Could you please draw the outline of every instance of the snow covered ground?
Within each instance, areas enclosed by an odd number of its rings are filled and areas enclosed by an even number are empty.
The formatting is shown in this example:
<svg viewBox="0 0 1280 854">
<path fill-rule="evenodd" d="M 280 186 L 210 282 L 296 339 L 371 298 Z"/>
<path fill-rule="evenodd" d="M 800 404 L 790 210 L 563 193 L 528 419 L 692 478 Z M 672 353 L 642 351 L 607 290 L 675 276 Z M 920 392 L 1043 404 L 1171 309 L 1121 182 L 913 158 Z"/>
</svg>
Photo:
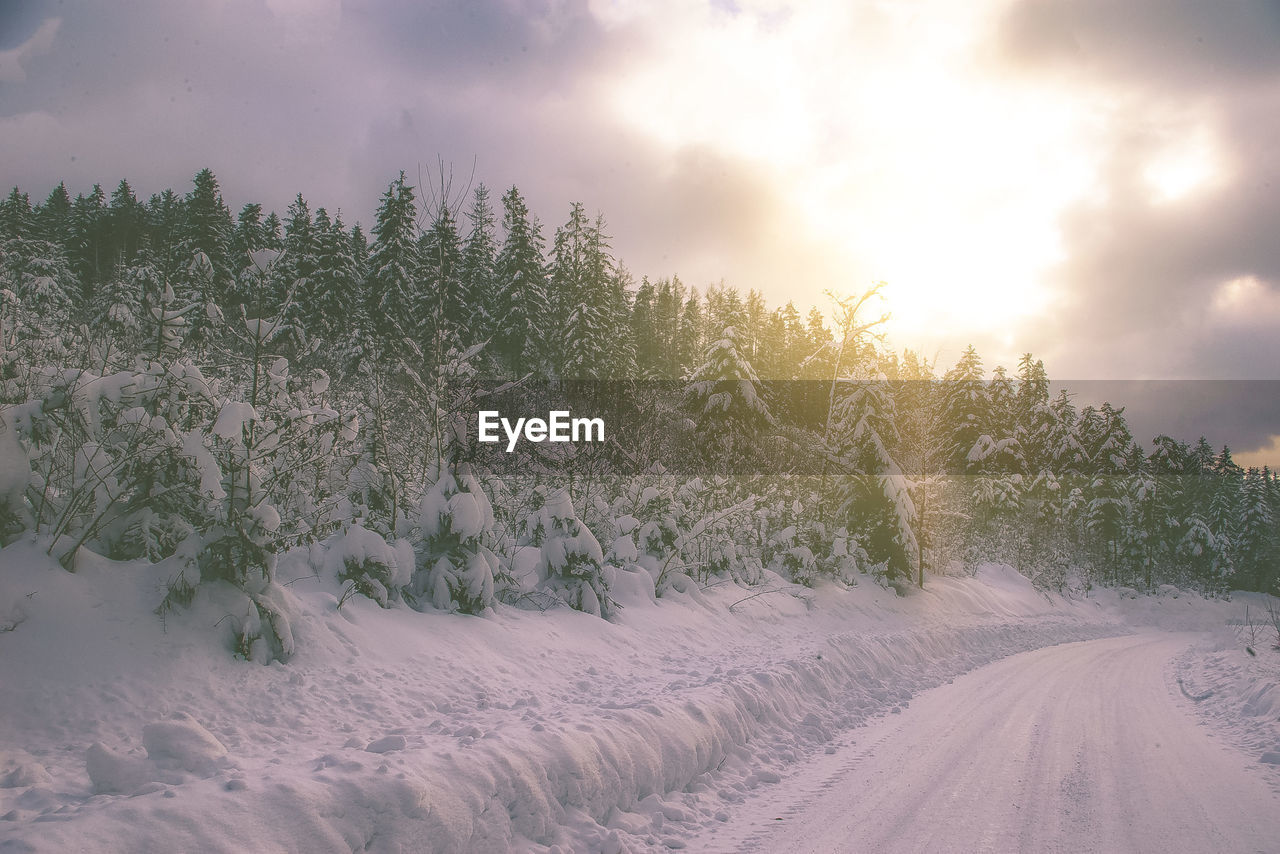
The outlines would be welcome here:
<svg viewBox="0 0 1280 854">
<path fill-rule="evenodd" d="M 339 606 L 340 586 L 313 573 L 325 560 L 299 552 L 281 560 L 298 653 L 288 665 L 236 661 L 227 652 L 229 597 L 205 589 L 188 612 L 162 620 L 153 613 L 167 577 L 165 567 L 92 560 L 71 575 L 25 544 L 0 552 L 0 629 L 0 696 L 0 851 L 633 851 L 700 846 L 714 838 L 744 840 L 763 803 L 776 803 L 818 763 L 840 756 L 875 726 L 891 726 L 913 712 L 912 698 L 991 662 L 1054 644 L 1133 634 L 1135 626 L 1203 630 L 1224 626 L 1238 604 L 1170 596 L 1129 599 L 1111 593 L 1075 602 L 1043 594 L 1011 570 L 989 565 L 975 578 L 931 578 L 928 589 L 902 598 L 865 580 L 857 587 L 807 590 L 777 581 L 759 589 L 723 584 L 654 601 L 637 580 L 619 572 L 613 588 L 624 607 L 614 623 L 566 609 L 542 613 L 505 608 L 480 618 L 382 608 L 357 596 Z M 1275 714 L 1277 683 L 1270 649 L 1232 671 L 1221 666 L 1233 652 L 1223 645 L 1179 662 L 1191 692 L 1216 691 L 1225 738 Z M 1218 707 L 1184 698 L 1190 715 Z"/>
<path fill-rule="evenodd" d="M 1168 661 L 1194 638 L 1157 630 L 1133 635 L 1062 645 L 1013 656 L 922 694 L 899 719 L 872 724 L 831 755 L 798 770 L 762 803 L 748 804 L 745 818 L 695 841 L 699 851 L 823 852 L 1148 852 L 1274 852 L 1280 836 L 1280 799 L 1262 780 L 1248 758 L 1201 733 L 1169 676 Z"/>
</svg>

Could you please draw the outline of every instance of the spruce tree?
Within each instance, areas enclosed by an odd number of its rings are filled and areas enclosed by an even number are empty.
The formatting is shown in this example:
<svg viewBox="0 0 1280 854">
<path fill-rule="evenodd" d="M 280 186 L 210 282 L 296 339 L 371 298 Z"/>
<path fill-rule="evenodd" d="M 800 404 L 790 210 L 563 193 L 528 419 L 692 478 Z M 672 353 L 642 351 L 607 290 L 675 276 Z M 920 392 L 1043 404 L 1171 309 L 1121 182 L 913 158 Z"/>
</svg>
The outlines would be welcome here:
<svg viewBox="0 0 1280 854">
<path fill-rule="evenodd" d="M 217 180 L 209 168 L 204 168 L 193 177 L 193 187 L 186 197 L 184 206 L 186 254 L 193 255 L 200 253 L 207 257 L 213 269 L 213 276 L 204 300 L 223 304 L 231 288 L 233 270 L 230 255 L 230 246 L 233 229 L 230 211 L 223 201 Z"/>
<path fill-rule="evenodd" d="M 956 364 L 944 377 L 945 396 L 944 423 L 949 436 L 951 448 L 949 456 L 952 469 L 958 472 L 970 471 L 976 466 L 970 457 L 989 420 L 990 400 L 988 390 L 983 378 L 982 362 L 973 346 L 969 346 Z"/>
<path fill-rule="evenodd" d="M 64 183 L 60 182 L 54 189 L 35 213 L 34 229 L 39 238 L 67 247 L 71 238 L 69 226 L 72 206 L 72 201 Z"/>
<path fill-rule="evenodd" d="M 329 224 L 327 216 L 321 217 L 323 208 L 317 214 L 314 238 L 315 254 L 315 268 L 308 280 L 306 291 L 308 300 L 303 316 L 309 335 L 320 338 L 335 345 L 344 345 L 350 342 L 360 322 L 364 308 L 364 297 L 359 266 L 349 234 L 345 230 L 340 218 Z"/>
<path fill-rule="evenodd" d="M 367 291 L 369 324 L 374 339 L 384 354 L 390 357 L 403 356 L 411 352 L 411 339 L 416 337 L 421 327 L 419 287 L 421 263 L 416 235 L 417 212 L 413 187 L 408 186 L 403 170 L 383 195 L 373 230 L 375 238 L 369 261 Z"/>
<path fill-rule="evenodd" d="M 420 332 L 422 346 L 434 365 L 440 365 L 451 348 L 460 348 L 463 338 L 463 331 L 468 319 L 468 304 L 462 281 L 462 246 L 454 216 L 448 205 L 442 201 L 427 232 L 423 234 L 419 242 L 422 265 L 423 287 L 419 294 L 421 301 L 417 314 L 425 321 Z"/>
<path fill-rule="evenodd" d="M 497 252 L 494 215 L 487 187 L 481 183 L 474 192 L 472 205 L 468 215 L 471 226 L 463 248 L 459 275 L 460 297 L 463 314 L 459 319 L 458 328 L 464 348 L 490 338 L 498 311 L 495 266 Z"/>
<path fill-rule="evenodd" d="M 4 201 L 0 203 L 0 242 L 32 236 L 30 235 L 33 216 L 32 209 L 28 195 L 20 191 L 18 187 L 14 186 Z"/>
<path fill-rule="evenodd" d="M 729 326 L 709 345 L 702 365 L 695 370 L 685 388 L 681 406 L 692 415 L 696 425 L 696 436 L 704 457 L 713 464 L 743 463 L 749 460 L 753 449 L 763 446 L 763 438 L 777 425 L 762 394 L 759 380 L 753 367 L 739 348 L 737 331 Z"/>
<path fill-rule="evenodd" d="M 70 241 L 67 246 L 67 253 L 73 270 L 81 285 L 79 297 L 91 297 L 96 286 L 112 268 L 112 263 L 106 237 L 108 220 L 105 194 L 100 184 L 95 184 L 89 196 L 80 195 L 73 201 L 69 222 Z"/>
<path fill-rule="evenodd" d="M 120 272 L 133 264 L 141 245 L 146 223 L 146 213 L 127 181 L 122 179 L 111 197 L 107 212 L 107 252 L 113 271 L 113 278 L 118 278 Z"/>
<path fill-rule="evenodd" d="M 641 379 L 654 379 L 660 375 L 660 360 L 661 356 L 657 340 L 655 306 L 656 290 L 653 284 L 647 277 L 643 277 L 634 297 L 630 323 L 632 337 L 635 343 L 637 376 Z M 695 352 L 702 353 L 700 348 Z"/>
<path fill-rule="evenodd" d="M 831 448 L 841 465 L 836 488 L 837 513 L 874 563 L 884 564 L 887 576 L 909 580 L 919 561 L 919 548 L 915 532 L 917 513 L 908 482 L 890 449 L 898 441 L 894 402 L 890 385 L 882 376 L 839 383 L 832 419 Z"/>
<path fill-rule="evenodd" d="M 316 230 L 309 204 L 300 192 L 289 206 L 283 223 L 282 256 L 272 267 L 270 278 L 270 292 L 264 296 L 263 304 L 269 311 L 282 306 L 287 299 L 300 300 L 308 285 L 308 279 L 316 270 Z M 289 313 L 291 317 L 297 317 L 298 306 L 292 306 Z"/>
<path fill-rule="evenodd" d="M 690 375 L 697 366 L 701 353 L 705 352 L 705 325 L 702 304 L 696 289 L 690 288 L 688 296 L 682 309 L 675 351 L 676 355 L 676 377 L 682 379 Z"/>
<path fill-rule="evenodd" d="M 546 343 L 543 331 L 548 320 L 547 284 L 543 255 L 543 241 L 540 224 L 531 218 L 523 198 L 514 185 L 502 198 L 503 210 L 504 242 L 496 261 L 496 276 L 498 291 L 496 325 L 494 330 L 495 350 L 504 366 L 517 376 L 544 368 Z"/>
</svg>

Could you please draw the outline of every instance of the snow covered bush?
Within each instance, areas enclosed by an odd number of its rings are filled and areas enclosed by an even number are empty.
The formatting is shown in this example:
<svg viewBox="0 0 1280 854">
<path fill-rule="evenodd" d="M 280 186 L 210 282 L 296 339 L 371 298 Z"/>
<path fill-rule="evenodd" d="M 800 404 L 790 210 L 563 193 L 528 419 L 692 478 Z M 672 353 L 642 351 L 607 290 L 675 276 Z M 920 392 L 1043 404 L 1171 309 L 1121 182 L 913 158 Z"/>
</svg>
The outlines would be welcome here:
<svg viewBox="0 0 1280 854">
<path fill-rule="evenodd" d="M 367 529 L 357 523 L 336 535 L 328 543 L 327 566 L 340 582 L 350 584 L 350 590 L 373 600 L 383 607 L 398 599 L 402 588 L 409 583 L 414 563 L 413 552 L 407 541 L 401 540 L 391 544 L 378 533 Z"/>
<path fill-rule="evenodd" d="M 26 499 L 26 491 L 31 478 L 31 470 L 29 460 L 13 428 L 0 413 L 0 545 L 6 545 L 22 532 L 31 526 L 32 520 Z"/>
<path fill-rule="evenodd" d="M 483 489 L 466 464 L 454 466 L 445 464 L 438 480 L 423 496 L 419 504 L 415 543 L 418 567 L 409 589 L 415 600 L 425 600 L 437 608 L 475 614 L 491 606 L 495 598 L 495 577 L 499 572 L 499 560 L 486 542 L 493 536 L 494 516 L 490 502 Z"/>
<path fill-rule="evenodd" d="M 542 587 L 557 596 L 575 609 L 608 618 L 617 606 L 610 597 L 601 546 L 596 538 L 577 517 L 568 489 L 560 489 L 550 494 L 532 521 L 529 529 L 541 533 L 541 554 L 540 573 L 546 577 Z"/>
</svg>

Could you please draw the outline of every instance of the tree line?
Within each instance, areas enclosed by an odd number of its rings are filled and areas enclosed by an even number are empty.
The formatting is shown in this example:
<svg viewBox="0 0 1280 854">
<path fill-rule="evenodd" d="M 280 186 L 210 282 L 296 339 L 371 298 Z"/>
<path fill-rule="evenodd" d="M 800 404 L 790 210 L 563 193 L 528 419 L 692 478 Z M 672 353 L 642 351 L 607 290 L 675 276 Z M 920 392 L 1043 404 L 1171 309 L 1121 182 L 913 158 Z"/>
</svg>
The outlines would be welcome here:
<svg viewBox="0 0 1280 854">
<path fill-rule="evenodd" d="M 203 592 L 228 588 L 238 596 L 231 645 L 247 658 L 289 657 L 288 598 L 274 579 L 275 559 L 290 548 L 322 543 L 317 568 L 382 605 L 477 612 L 499 604 L 540 607 L 564 604 L 608 617 L 618 606 L 609 593 L 620 572 L 642 573 L 657 595 L 728 577 L 752 585 L 776 576 L 805 585 L 871 576 L 902 591 L 933 573 L 963 571 L 987 560 L 1007 560 L 1048 588 L 1081 589 L 1097 583 L 1151 588 L 1169 582 L 1219 594 L 1233 587 L 1276 590 L 1280 485 L 1273 471 L 1236 466 L 1228 449 L 1161 436 L 1142 443 L 1113 404 L 1077 407 L 1066 389 L 1052 395 L 1044 364 L 1029 354 L 988 374 L 973 347 L 945 372 L 913 352 L 892 353 L 877 334 L 883 318 L 867 314 L 879 289 L 833 300 L 831 321 L 817 308 L 776 307 L 721 282 L 697 291 L 675 277 L 636 280 L 614 256 L 604 219 L 575 202 L 550 240 L 514 186 L 494 205 L 482 184 L 462 203 L 444 183 L 424 200 L 401 172 L 383 194 L 370 235 L 298 196 L 282 217 L 248 203 L 233 217 L 210 170 L 201 170 L 184 196 L 169 189 L 140 202 L 127 183 L 72 198 L 61 183 L 38 205 L 15 187 L 0 209 L 0 543 L 32 534 L 69 569 L 81 550 L 171 563 L 175 571 L 160 610 L 181 609 Z M 551 460 L 528 459 L 527 473 L 495 473 L 467 456 L 467 420 L 496 383 L 525 395 L 539 381 L 589 396 L 624 436 L 599 452 L 628 462 L 595 471 L 588 456 L 568 475 Z M 692 463 L 679 470 L 648 462 L 644 446 L 660 435 Z M 529 548 L 538 556 L 532 577 L 520 575 Z M 599 396 L 600 383 L 622 386 L 624 395 Z"/>
</svg>

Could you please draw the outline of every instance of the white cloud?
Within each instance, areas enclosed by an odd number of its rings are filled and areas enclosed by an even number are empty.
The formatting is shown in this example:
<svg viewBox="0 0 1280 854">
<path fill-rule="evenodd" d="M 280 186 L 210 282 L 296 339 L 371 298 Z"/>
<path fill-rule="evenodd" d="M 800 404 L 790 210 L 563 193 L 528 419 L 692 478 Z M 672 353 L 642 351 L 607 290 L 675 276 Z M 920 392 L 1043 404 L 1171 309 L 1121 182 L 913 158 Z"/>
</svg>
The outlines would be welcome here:
<svg viewBox="0 0 1280 854">
<path fill-rule="evenodd" d="M 24 43 L 14 48 L 0 50 L 0 83 L 21 83 L 27 78 L 24 65 L 30 58 L 47 53 L 53 44 L 61 23 L 61 18 L 49 18 L 44 21 Z"/>
</svg>

